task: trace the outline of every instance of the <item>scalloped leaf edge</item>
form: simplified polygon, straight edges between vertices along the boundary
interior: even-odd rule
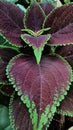
[[[36,115],[36,119],[38,119],[37,111],[35,107],[35,103],[34,102],[30,103],[30,101],[28,97],[28,95],[24,96],[22,94],[21,90],[18,88],[17,87],[14,82],[14,80],[11,76],[11,78],[9,78],[8,73],[8,71],[11,65],[12,60],[14,60],[14,59],[19,57],[23,55],[24,54],[20,54],[12,58],[7,66],[6,71],[6,73],[7,77],[13,86],[14,89],[15,87],[15,91],[19,91],[17,92],[18,96],[21,96],[21,100],[22,100],[25,105],[26,103],[27,108],[29,109],[30,117],[32,120],[33,127],[34,129],[32,130],[37,130],[36,127],[37,123],[35,124],[33,124],[33,120],[35,115]],[[62,93],[63,91],[63,96],[62,94],[60,98],[58,98],[58,94],[56,93],[52,106],[52,108],[50,112],[50,114],[48,114],[48,119],[50,119],[48,122],[48,124],[46,128],[49,127],[49,126],[56,111],[57,106],[60,106],[60,102],[63,100],[64,100],[66,94],[67,96],[67,91],[69,90],[71,83],[73,80],[73,73],[72,68],[69,64],[64,58],[59,55],[55,55],[60,58],[65,62],[63,63],[66,63],[69,67],[69,69],[71,73],[70,82],[69,81],[66,89],[65,91],[63,88]],[[47,116],[41,115],[41,119],[40,117],[41,121],[39,124],[40,124],[38,128],[38,130],[41,130],[43,126],[41,125],[42,121],[43,118],[47,119],[45,117]],[[30,105],[33,106],[34,110],[34,111],[33,112],[35,113],[32,113],[33,108],[32,110],[31,108],[33,107],[30,108]],[[46,121],[43,122],[45,126],[46,122]],[[46,111],[47,107],[47,105],[45,109]],[[41,114],[44,114],[45,110],[44,112]],[[33,118],[32,117],[33,114]]]

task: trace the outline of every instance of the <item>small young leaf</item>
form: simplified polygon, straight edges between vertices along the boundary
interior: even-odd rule
[[[25,43],[26,41],[26,45],[27,43],[30,47],[31,45],[34,51],[34,54],[36,58],[37,63],[39,64],[41,59],[43,49],[44,49],[45,44],[47,44],[47,42],[50,38],[51,37],[50,34],[46,35],[37,36],[33,36],[26,34],[22,34],[21,37],[24,41]],[[36,33],[37,33],[37,32],[36,31]]]

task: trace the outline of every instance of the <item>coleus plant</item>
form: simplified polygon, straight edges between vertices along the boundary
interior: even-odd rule
[[[13,4],[6,2],[0,1],[0,55],[0,85],[5,87],[5,90],[9,88],[10,95],[12,91],[13,93],[12,87],[14,88],[17,93],[17,96],[15,92],[14,92],[11,97],[10,101],[9,110],[9,114],[11,126],[13,130],[46,130],[52,120],[54,115],[57,110],[57,106],[59,106],[61,101],[64,99],[67,94],[67,92],[70,88],[72,81],[72,74],[73,76],[71,64],[72,66],[72,56],[69,57],[68,53],[70,53],[71,54],[73,46],[73,22],[72,24],[73,19],[72,14],[73,16],[73,4],[66,5],[56,8],[55,8],[49,3],[39,3],[35,1],[31,1],[30,5],[27,9],[26,13],[25,13]],[[72,106],[73,108],[72,102],[70,106],[70,107],[67,105],[66,101],[67,101],[72,98],[72,92],[71,90],[71,95],[69,94],[65,101],[66,107],[65,108],[64,102],[58,111],[62,113],[63,111],[63,114],[72,115],[73,117]],[[68,107],[71,109],[67,109]]]

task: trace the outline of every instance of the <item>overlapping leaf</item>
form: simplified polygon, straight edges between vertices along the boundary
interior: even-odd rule
[[[40,5],[44,11],[47,16],[54,8],[54,6],[48,2],[44,2],[40,4]]]
[[[69,46],[58,47],[56,50],[56,53],[60,54],[62,56],[69,62],[73,69],[73,45],[69,45]]]
[[[51,38],[49,44],[58,45],[66,45],[64,46],[68,45],[73,44],[73,24],[69,24],[69,25],[65,27],[62,29],[61,29],[55,33],[51,35],[53,36]]]
[[[51,121],[54,114],[56,110],[56,107],[60,101],[64,99],[64,95],[67,94],[67,89],[69,89],[69,85],[72,79],[71,80],[71,76],[72,74],[71,69],[67,62],[63,59],[57,56],[43,56],[43,57],[40,64],[36,64],[34,57],[21,55],[18,55],[10,61],[8,66],[7,69],[7,73],[9,80],[13,85],[16,91],[19,91],[18,94],[21,95],[21,98],[28,108],[29,108],[31,120],[32,120],[33,128],[37,130],[41,130],[46,123]],[[59,69],[58,67],[59,65]],[[34,119],[35,117],[35,121]],[[38,125],[38,129],[37,127]]]
[[[2,31],[2,32],[6,37],[9,41],[18,46],[22,46],[20,37],[21,33],[21,28],[23,28],[23,20],[24,12],[22,11],[17,7],[13,4],[7,2],[3,2],[0,0],[0,31]]]
[[[6,73],[5,70],[8,63],[11,58],[17,54],[18,54],[16,51],[9,48],[5,48],[5,49],[0,48],[0,83],[7,81],[7,79],[5,73]]]
[[[31,45],[34,51],[34,54],[36,58],[37,63],[39,64],[40,60],[41,60],[42,52],[44,48],[45,44],[47,44],[47,42],[50,38],[51,36],[49,34],[47,35],[33,36],[26,34],[22,34],[21,37],[23,40],[24,42],[25,40],[26,44],[28,44],[30,47]]]
[[[15,96],[14,98],[14,95],[11,99],[10,106],[10,111],[9,109],[10,117],[10,122],[13,129],[16,130],[16,128],[19,128],[17,130],[32,130],[32,128],[33,130],[32,125],[29,113],[27,108],[20,100],[20,98]]]
[[[65,27],[71,23],[73,22],[73,16],[72,18],[73,14],[73,4],[69,4],[71,5],[66,5],[59,7],[55,9],[49,14],[48,15],[46,19],[45,20],[44,24],[44,28],[51,27],[51,30],[50,28],[49,33],[51,33],[51,34],[56,32],[61,29]]]
[[[58,113],[68,116],[69,116],[73,117],[73,87],[72,85],[70,90],[71,91],[69,91],[67,96],[65,97],[64,101],[62,101],[61,105],[58,110]]]
[[[34,2],[34,4],[31,4],[31,5],[28,9],[24,18],[24,24],[25,28],[27,28],[31,30],[36,31],[40,30],[42,27],[42,26],[45,16],[44,12],[37,2]]]

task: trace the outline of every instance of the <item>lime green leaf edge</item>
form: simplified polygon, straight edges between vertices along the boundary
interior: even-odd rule
[[[67,91],[69,90],[71,83],[73,80],[73,72],[71,67],[66,60],[62,57],[58,55],[55,55],[60,58],[64,61],[65,64],[69,66],[69,69],[71,73],[70,83],[69,81],[66,89],[65,91],[63,88],[62,93],[62,94],[60,98],[57,97],[60,96],[56,93],[52,106],[50,113],[49,110],[49,106],[46,106],[45,111],[42,113],[39,125],[38,130],[41,130],[44,124],[45,125],[47,123],[46,116],[47,118],[46,114],[43,113],[46,113],[46,109],[49,113],[48,114],[48,123],[47,127],[49,127],[49,125],[56,111],[56,107],[59,106],[61,101],[64,100],[65,96],[66,94],[67,96]],[[30,103],[30,101],[28,97],[28,95],[24,96],[22,94],[21,90],[18,88],[17,87],[15,84],[14,79],[12,76],[11,79],[8,75],[8,70],[10,69],[11,65],[11,63],[14,59],[19,57],[23,55],[24,54],[20,54],[16,56],[11,59],[7,67],[6,72],[7,77],[13,86],[14,89],[15,87],[15,91],[18,91],[18,96],[21,96],[21,100],[22,100],[25,105],[26,103],[27,108],[29,109],[30,117],[32,121],[33,127],[34,129],[32,130],[37,130],[36,126],[38,121],[38,117],[36,108],[35,107],[35,103],[34,102]],[[36,114],[36,120],[34,123],[34,118]],[[30,108],[34,108],[34,111],[32,109]],[[43,120],[44,117],[44,122]],[[31,112],[33,111],[33,113]],[[31,107],[32,106],[34,107]]]

